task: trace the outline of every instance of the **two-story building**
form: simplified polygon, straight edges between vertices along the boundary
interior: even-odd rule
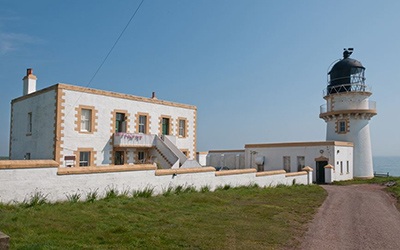
[[[23,95],[11,101],[10,159],[14,160],[25,159],[53,159],[59,162],[61,167],[76,167],[133,164],[147,162],[152,162],[163,168],[180,167],[184,164],[195,166],[196,150],[196,106],[182,104],[156,99],[154,92],[152,98],[148,98],[58,83],[49,87],[36,91],[36,76],[32,74],[32,69],[28,69],[27,74],[23,79]]]

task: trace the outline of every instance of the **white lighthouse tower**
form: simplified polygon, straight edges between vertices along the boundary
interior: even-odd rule
[[[349,57],[352,53],[353,49],[345,49],[342,60],[338,61],[331,69],[328,74],[329,76],[328,85],[324,92],[324,97],[326,104],[321,106],[320,118],[324,119],[327,124],[327,132],[326,141],[346,141],[354,143],[353,158],[353,178],[372,178],[374,174],[371,147],[369,121],[373,116],[377,114],[375,102],[368,100],[372,93],[371,88],[365,84],[365,77],[364,75],[365,69],[360,62]],[[340,154],[339,151],[334,153]]]

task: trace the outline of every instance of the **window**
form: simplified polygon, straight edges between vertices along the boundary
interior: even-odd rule
[[[138,132],[141,133],[146,134],[147,132],[147,116],[145,115],[139,115],[139,125]]]
[[[291,172],[290,169],[291,171],[290,167],[291,163],[290,162],[290,156],[283,156],[283,167],[286,172]]]
[[[162,121],[162,134],[165,135],[169,135],[170,133],[170,119],[168,118],[164,118],[163,116]]]
[[[144,163],[146,156],[145,157],[145,152],[143,151],[139,151],[138,154],[138,158],[139,162]]]
[[[90,166],[90,162],[91,152],[89,151],[82,151],[80,152],[79,153],[79,166]]]
[[[30,160],[31,158],[31,154],[30,153],[26,153],[24,159],[26,160]]]
[[[124,160],[125,156],[125,152],[123,151],[115,151],[114,160],[114,164],[117,165],[124,165],[125,161]]]
[[[186,120],[182,119],[177,120],[179,121],[179,129],[178,133],[179,137],[186,137]]]
[[[349,165],[349,161],[347,161],[347,173],[351,173],[350,172],[349,166],[350,167]]]
[[[341,160],[340,165],[340,173],[343,174],[343,163]]]
[[[187,157],[188,157],[188,150],[184,149],[186,150],[181,150],[183,154]]]
[[[81,109],[81,124],[80,131],[83,132],[91,132],[91,126],[92,110],[88,109]]]
[[[298,155],[297,160],[298,171],[302,171],[302,170],[305,166],[305,157],[303,156],[299,156]]]
[[[126,128],[125,115],[124,113],[116,113],[115,130],[116,133],[122,132],[126,132]]]
[[[32,134],[32,112],[29,112],[28,115],[28,124],[27,124],[28,126],[27,131],[28,135]]]
[[[96,126],[98,125],[97,122],[97,111],[93,106],[79,105],[79,106],[75,108],[76,112],[75,116],[76,120],[76,124],[75,130],[79,133],[87,134],[91,134],[97,132]]]
[[[344,121],[340,121],[339,124],[339,132],[343,132],[342,133],[346,132],[346,122]]]

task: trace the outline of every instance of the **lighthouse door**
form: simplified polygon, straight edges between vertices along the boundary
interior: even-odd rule
[[[321,184],[325,183],[325,166],[328,165],[328,161],[316,161],[316,178],[317,184]]]

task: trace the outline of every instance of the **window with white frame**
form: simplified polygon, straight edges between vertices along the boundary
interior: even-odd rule
[[[145,134],[147,133],[146,129],[147,127],[147,116],[145,115],[139,115],[139,126],[138,130],[140,130],[137,132]]]
[[[79,166],[90,166],[90,156],[91,156],[89,151],[82,151],[80,152],[79,153]]]
[[[286,172],[291,172],[290,169],[291,171],[290,167],[291,163],[290,162],[290,156],[283,156],[283,167]]]
[[[179,122],[179,137],[184,137],[186,136],[185,132],[186,120],[180,119]]]
[[[81,128],[80,128],[82,132],[91,132],[91,124],[92,110],[88,109],[82,109],[81,112]]]
[[[28,123],[27,132],[28,134],[32,134],[32,112],[29,112],[28,115]]]

